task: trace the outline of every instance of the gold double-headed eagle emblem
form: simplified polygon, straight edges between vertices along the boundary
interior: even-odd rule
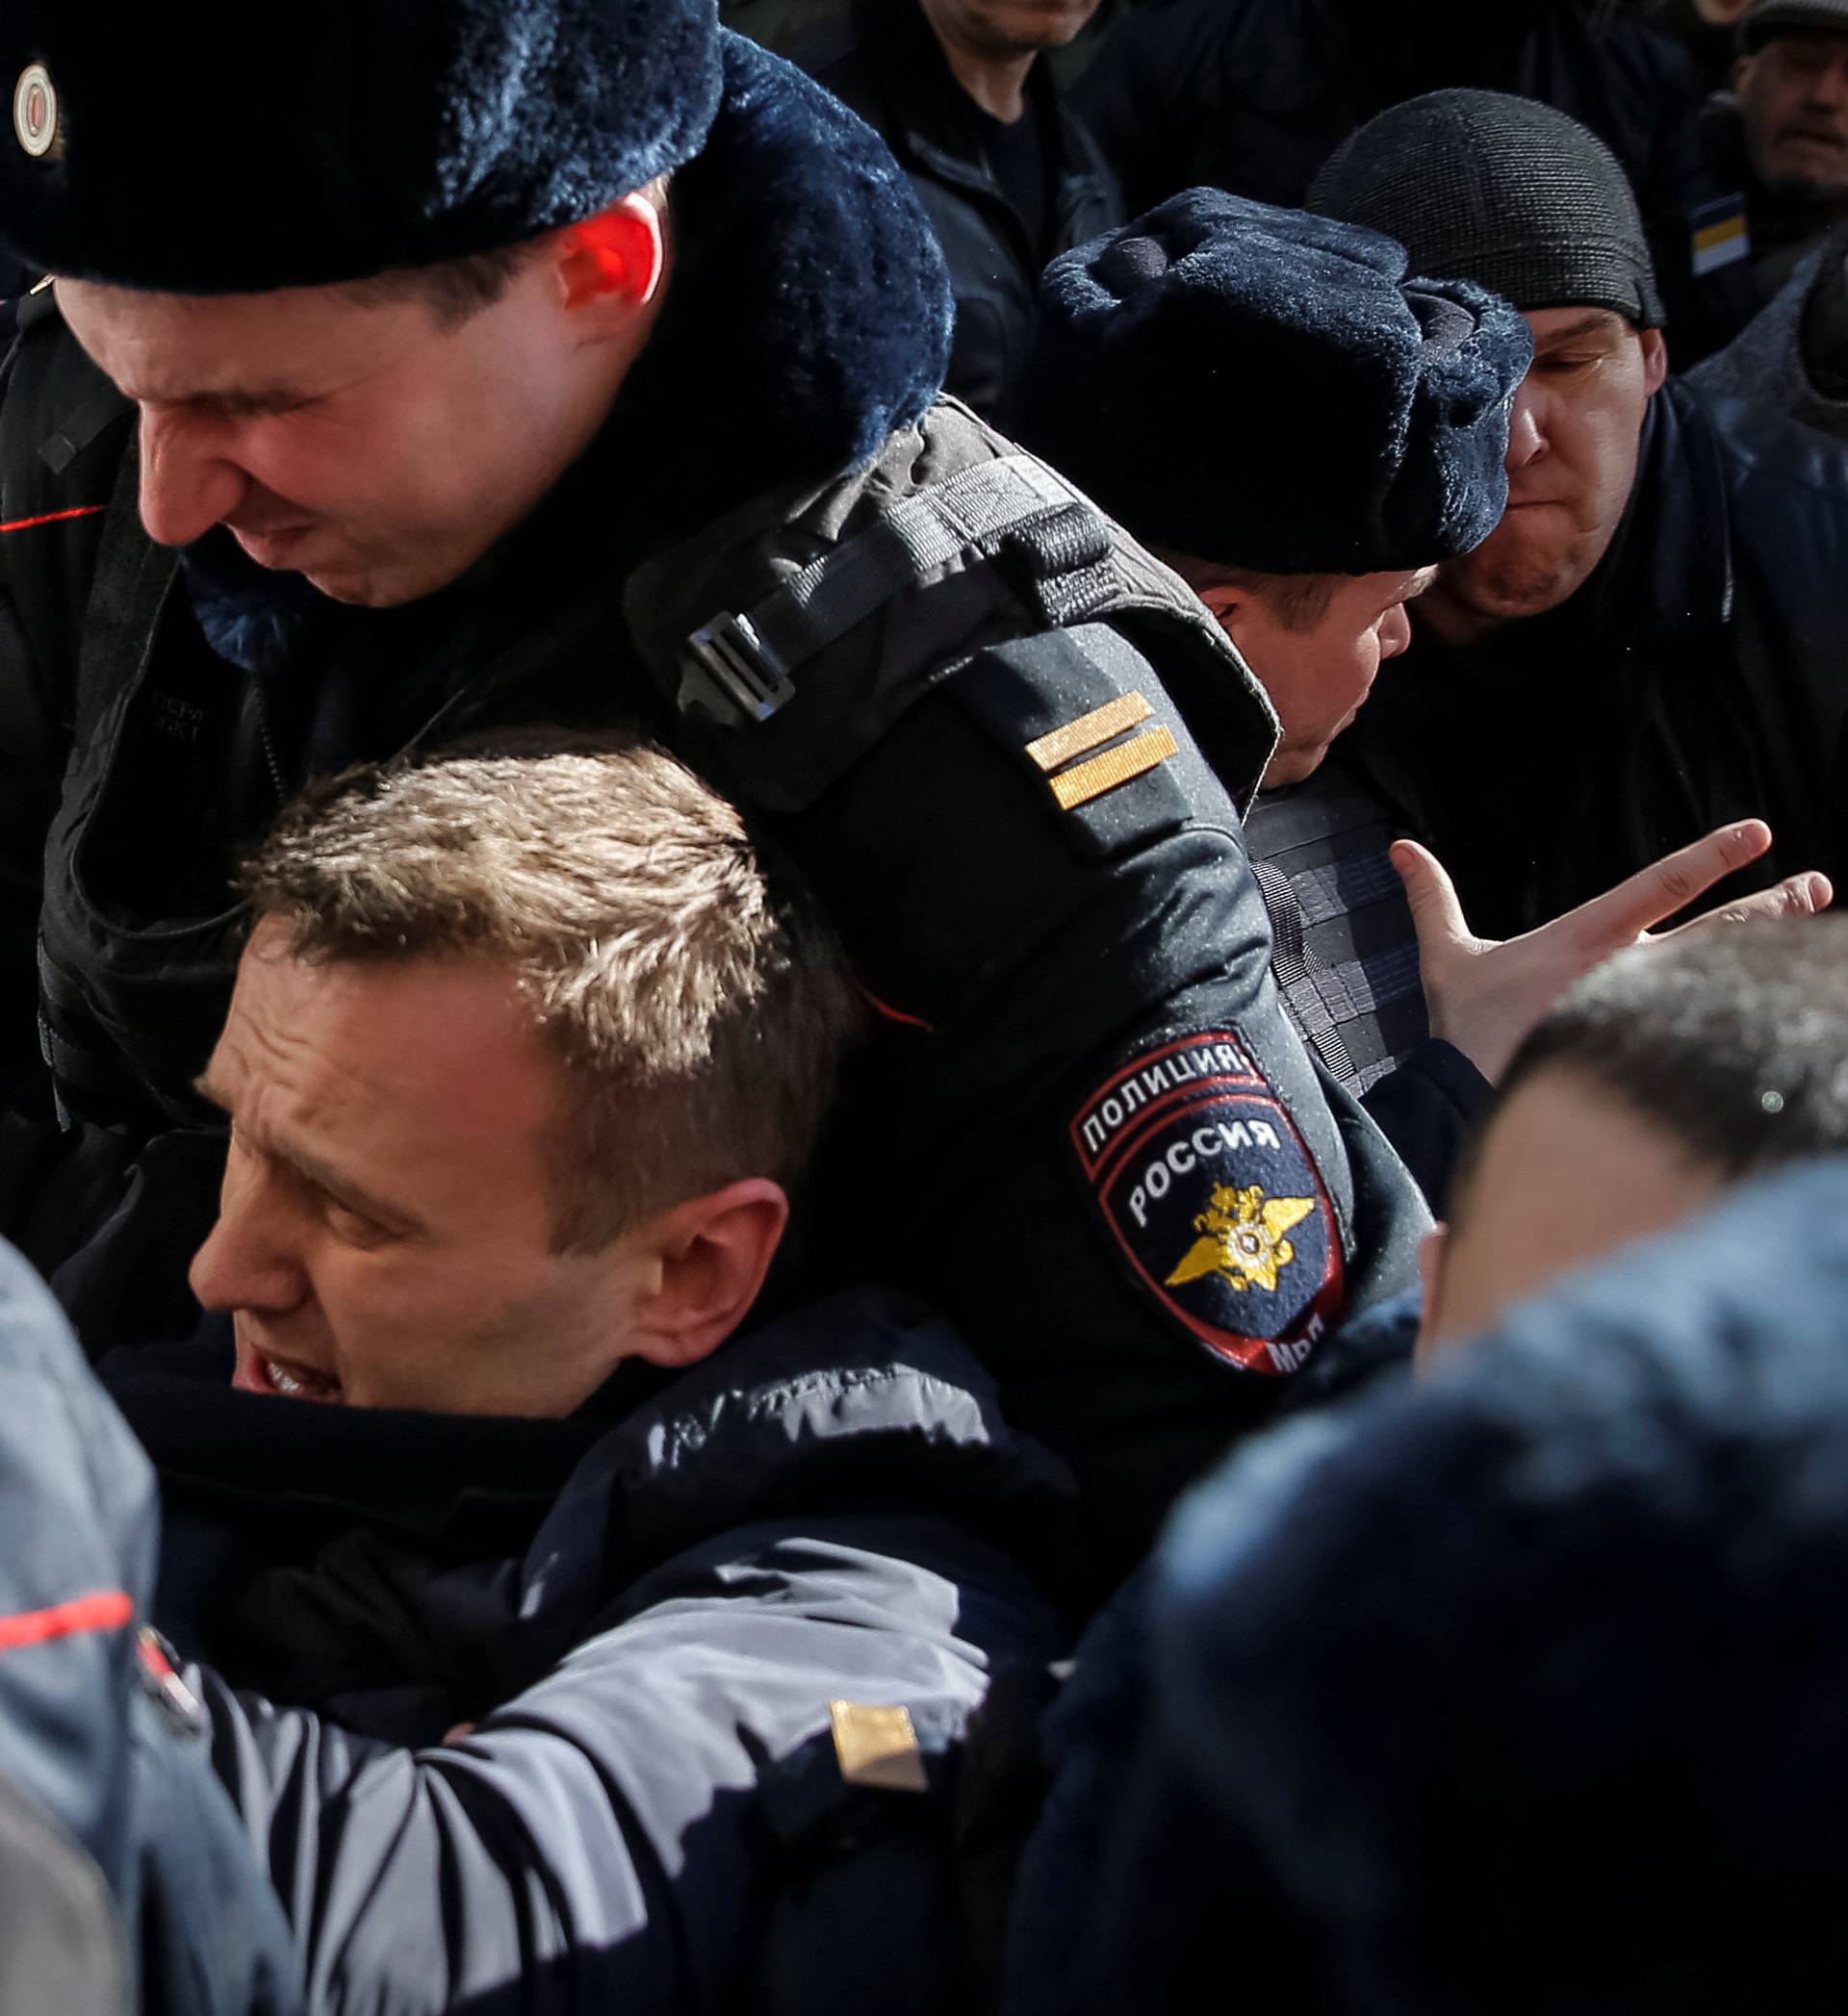
[[[1256,1287],[1275,1293],[1281,1270],[1296,1262],[1296,1249],[1286,1235],[1317,1209],[1314,1198],[1267,1198],[1263,1188],[1215,1185],[1208,1207],[1194,1218],[1194,1229],[1201,1235],[1167,1280],[1167,1286],[1182,1286],[1217,1272],[1238,1292]]]

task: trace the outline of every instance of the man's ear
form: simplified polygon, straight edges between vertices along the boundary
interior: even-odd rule
[[[677,1368],[694,1365],[719,1346],[742,1323],[757,1296],[787,1224],[790,1204],[781,1186],[767,1179],[746,1179],[672,1208],[647,1228],[646,1240],[655,1265],[654,1282],[635,1303],[633,1354],[662,1366]]]
[[[1663,332],[1658,328],[1650,328],[1640,332],[1641,348],[1646,376],[1646,389],[1648,396],[1653,396],[1663,386],[1668,370],[1668,351]]]
[[[665,244],[661,214],[646,194],[638,191],[626,195],[607,209],[562,231],[558,239],[557,268],[565,307],[575,310],[601,303],[639,308],[653,299],[660,285],[665,266]]]
[[[1415,1367],[1421,1372],[1427,1371],[1439,1349],[1434,1340],[1441,1320],[1442,1284],[1444,1255],[1449,1234],[1449,1226],[1440,1220],[1422,1239],[1418,1255],[1418,1264],[1423,1292],[1423,1307],[1414,1355]]]

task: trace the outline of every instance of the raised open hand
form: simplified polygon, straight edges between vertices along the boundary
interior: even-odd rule
[[[1771,829],[1760,820],[1747,820],[1723,828],[1652,864],[1606,893],[1520,937],[1506,941],[1484,940],[1471,932],[1448,873],[1430,852],[1411,840],[1393,843],[1392,859],[1405,886],[1418,941],[1424,986],[1432,1033],[1461,1050],[1491,1082],[1499,1078],[1525,1035],[1574,982],[1613,953],[1754,918],[1812,915],[1830,906],[1834,891],[1825,875],[1805,872],[1665,933],[1652,935],[1651,927],[1684,907],[1721,880],[1762,855],[1771,844]]]

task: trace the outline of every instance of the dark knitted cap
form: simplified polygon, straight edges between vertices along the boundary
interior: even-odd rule
[[[1457,89],[1430,93],[1381,113],[1348,138],[1319,172],[1307,200],[1313,210],[1389,233],[1406,244],[1414,269],[1490,287],[1526,312],[1571,305],[1608,308],[1641,328],[1660,325],[1663,312],[1641,216],[1623,169],[1607,147],[1584,127],[1547,105],[1503,93]]]
[[[167,0],[144,6],[101,5],[99,0],[11,0],[0,13],[0,89],[11,94],[12,130],[0,134],[0,240],[32,269],[161,291],[211,294],[352,279],[500,247],[585,217],[696,154],[718,109],[721,70],[715,0],[325,0],[274,13],[239,0]]]
[[[1018,433],[1142,541],[1194,557],[1267,573],[1357,574],[1421,567],[1470,549],[1491,532],[1505,507],[1509,403],[1532,355],[1527,326],[1509,306],[1465,281],[1407,282],[1403,249],[1376,233],[1200,188],[1054,261],[1041,282],[1040,325]]]
[[[1737,34],[1740,47],[1747,55],[1755,52],[1781,32],[1828,31],[1848,35],[1848,0],[1755,0],[1740,18]]]

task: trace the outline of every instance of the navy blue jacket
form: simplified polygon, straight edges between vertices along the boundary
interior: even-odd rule
[[[212,1720],[216,1761],[293,1920],[313,2009],[399,2016],[443,2010],[936,2009],[964,1993],[953,1853],[954,1750],[995,1669],[1042,1663],[1062,1649],[1059,1619],[1034,1584],[1059,1574],[1070,1488],[1062,1467],[1004,1424],[988,1378],[938,1321],[892,1299],[861,1292],[745,1336],[677,1379],[620,1375],[584,1423],[490,1422],[294,1407],[129,1353],[108,1370],[126,1412],[155,1454],[173,1503],[161,1616],[192,1647],[230,1662],[242,1683],[189,1666]],[[910,1713],[915,1791],[848,1782],[831,1727],[831,1702]],[[559,1484],[575,1435],[591,1443]]]

